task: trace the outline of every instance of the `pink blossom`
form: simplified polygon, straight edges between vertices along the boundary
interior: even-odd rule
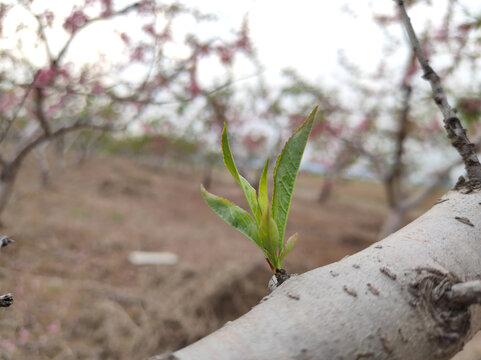
[[[458,26],[458,30],[463,33],[467,33],[468,31],[472,29],[474,24],[472,23],[464,23]]]
[[[218,54],[220,57],[221,61],[225,64],[230,64],[232,63],[232,59],[234,54],[232,49],[226,46],[218,46],[216,49]]]
[[[101,0],[103,8],[103,10],[101,16],[106,17],[112,14],[112,1],[110,0]]]
[[[18,341],[20,345],[23,345],[27,343],[29,338],[30,333],[29,332],[26,328],[21,328],[19,332],[19,336]]]
[[[141,126],[142,126],[142,130],[143,130],[145,134],[151,134],[152,130],[152,129],[151,125],[146,123],[142,123]]]
[[[56,70],[55,66],[51,66],[48,68],[40,69],[37,73],[37,74],[34,81],[34,85],[42,87],[43,86],[47,86],[51,84],[51,83],[54,79],[57,73],[57,68]]]
[[[201,92],[201,90],[198,84],[197,79],[197,70],[195,66],[189,71],[190,79],[189,91],[192,97],[199,95]]]
[[[155,36],[155,32],[154,25],[152,24],[147,24],[142,27],[142,30],[149,34],[153,36]]]
[[[252,47],[250,41],[250,40],[247,36],[243,36],[242,38],[237,41],[236,45],[240,48],[244,50],[248,53],[251,53],[252,51]]]
[[[0,101],[0,112],[6,112],[17,102],[17,98],[13,93],[9,92],[5,92],[1,94]]]
[[[103,94],[104,92],[104,88],[97,82],[95,83],[94,84],[92,88],[92,93],[99,95],[97,94]]]
[[[160,40],[164,42],[169,41],[172,39],[171,30],[168,28],[167,28],[158,36],[159,40]]]
[[[447,41],[449,33],[449,30],[446,24],[444,24],[435,34],[435,39],[442,42],[445,41]]]
[[[145,48],[142,46],[140,45],[136,47],[131,55],[131,60],[134,61],[143,61],[144,59],[144,54]]]
[[[3,19],[4,18],[6,14],[8,9],[7,5],[3,4],[0,4],[0,34],[2,33],[2,29],[3,29],[2,25]]]
[[[151,0],[143,0],[139,2],[139,12],[141,13],[145,13],[149,14],[154,12],[155,10],[155,5],[153,1]]]
[[[373,19],[381,25],[387,25],[391,24],[395,22],[399,19],[399,16],[379,15],[375,15]]]
[[[12,353],[17,350],[17,346],[10,340],[0,340],[0,348],[1,348],[7,351]]]
[[[57,319],[48,325],[47,330],[48,332],[52,334],[59,333],[61,326],[60,328],[60,323],[58,319]]]
[[[53,22],[54,18],[55,17],[53,12],[49,10],[46,10],[42,15],[42,16],[45,20],[46,24],[48,27],[52,27]]]
[[[57,111],[61,110],[64,105],[65,107],[65,103],[63,99],[61,99],[61,100],[54,104],[49,106],[46,110],[46,115],[49,117],[53,116]]]
[[[120,33],[120,36],[123,42],[127,45],[131,44],[130,43],[130,39],[128,35],[124,32]]]
[[[80,10],[76,10],[66,19],[63,26],[69,32],[73,34],[74,33],[88,21],[88,19],[86,15]]]

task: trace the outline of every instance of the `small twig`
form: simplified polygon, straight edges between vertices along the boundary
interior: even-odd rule
[[[14,300],[13,298],[13,294],[9,293],[5,294],[0,296],[0,307],[8,307],[12,305]]]
[[[15,241],[11,239],[7,236],[4,236],[0,237],[0,248],[6,247],[8,244],[12,243],[16,242]]]
[[[459,119],[456,114],[455,110],[449,105],[445,92],[441,83],[441,79],[429,64],[428,60],[418,40],[408,15],[405,8],[403,0],[393,0],[397,3],[402,22],[406,30],[411,44],[418,60],[424,72],[423,78],[429,82],[431,86],[434,101],[442,113],[444,118],[444,126],[451,143],[462,157],[466,170],[471,185],[479,185],[481,182],[481,165],[475,151],[475,145],[469,141],[465,130],[462,126]]]
[[[466,307],[473,304],[481,304],[481,280],[475,280],[456,284],[453,285],[450,290],[447,294],[447,296],[452,305],[458,307]]]

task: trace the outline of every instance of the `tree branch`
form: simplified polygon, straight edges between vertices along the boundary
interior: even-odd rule
[[[7,125],[3,132],[0,136],[0,143],[5,139],[12,125],[15,121],[26,100],[32,89],[36,76],[36,73],[31,83],[32,84],[29,84],[20,102],[17,106],[11,118],[11,119],[8,120]]]
[[[47,120],[45,116],[44,109],[43,110],[44,97],[43,90],[40,88],[35,87],[35,111],[36,117],[43,131],[46,136],[50,136],[51,132],[50,127]]]
[[[451,290],[447,294],[447,296],[452,305],[462,308],[466,307],[473,304],[481,304],[481,280],[474,280],[461,283],[455,284],[451,287]]]
[[[444,118],[444,126],[451,143],[462,157],[470,184],[472,186],[481,184],[481,165],[475,152],[474,145],[469,140],[466,134],[466,130],[462,126],[459,119],[456,115],[455,111],[449,104],[439,76],[436,73],[429,64],[428,60],[418,40],[408,15],[405,8],[403,0],[394,0],[397,4],[404,27],[406,30],[411,44],[421,66],[424,72],[423,78],[430,82],[434,101],[442,113]]]
[[[44,133],[33,140],[27,144],[16,154],[14,160],[9,164],[14,168],[18,168],[26,155],[35,148],[42,143],[47,140],[60,137],[68,133],[81,129],[87,129],[108,130],[112,130],[112,126],[108,125],[99,125],[90,123],[86,123],[77,121],[72,125],[62,127],[52,132],[48,136]]]

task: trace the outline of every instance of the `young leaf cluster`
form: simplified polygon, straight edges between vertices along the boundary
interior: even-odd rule
[[[262,251],[273,272],[281,271],[284,259],[292,249],[297,239],[297,232],[284,243],[284,235],[294,187],[297,177],[303,153],[311,131],[317,108],[317,106],[301,125],[286,142],[278,158],[274,169],[272,201],[269,202],[267,183],[267,178],[269,163],[269,157],[266,161],[259,184],[258,192],[252,187],[246,179],[239,174],[232,155],[228,139],[227,130],[225,124],[222,134],[221,143],[224,162],[227,168],[244,193],[251,214],[227,200],[210,193],[201,185],[201,192],[209,207],[225,222],[243,234],[257,245]]]

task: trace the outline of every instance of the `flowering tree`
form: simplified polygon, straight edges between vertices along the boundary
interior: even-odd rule
[[[389,211],[379,234],[379,239],[405,225],[408,211],[418,205],[438,188],[440,184],[448,179],[451,171],[461,163],[446,146],[447,142],[442,132],[441,119],[432,111],[435,106],[426,100],[429,96],[419,75],[422,70],[418,64],[414,52],[399,51],[398,28],[400,16],[375,13],[374,18],[387,39],[384,56],[380,61],[375,72],[367,73],[341,53],[340,62],[344,69],[351,92],[348,101],[337,95],[333,106],[327,107],[323,129],[318,146],[327,150],[317,156],[327,169],[319,197],[319,201],[325,201],[343,173],[352,165],[361,162],[370,170],[369,175],[380,180],[384,188]],[[461,2],[449,1],[439,24],[427,24],[420,41],[424,49],[429,54],[434,64],[440,62],[440,75],[448,87],[448,93],[456,103],[460,116],[476,139],[479,135],[479,94],[477,72],[479,60],[474,54],[480,50],[476,38],[479,34],[479,19]],[[297,97],[319,102],[325,101],[326,93],[322,86],[297,77]],[[441,157],[453,159],[448,163],[437,167],[426,165],[426,161],[418,155],[421,150],[435,159],[434,163],[441,163]],[[425,1],[411,1],[408,5],[414,10],[425,7]],[[419,181],[419,173],[424,173],[425,186],[412,186],[413,179]],[[401,72],[398,58],[402,56],[405,60]],[[457,90],[451,94],[450,88]]]
[[[151,0],[143,0],[120,5],[111,0],[87,0],[61,6],[56,10],[43,5],[39,1],[19,0],[0,3],[0,31],[2,31],[0,57],[0,166],[0,213],[5,209],[18,172],[26,156],[41,145],[80,129],[123,130],[141,122],[142,115],[162,105],[183,103],[185,108],[195,99],[215,91],[218,86],[227,86],[229,82],[224,74],[233,66],[236,54],[243,53],[250,57],[251,47],[246,25],[226,39],[196,36],[191,33],[215,18],[177,3],[166,4]],[[219,63],[216,85],[199,80],[199,68],[204,62]],[[185,30],[182,24],[189,24],[191,31]]]

